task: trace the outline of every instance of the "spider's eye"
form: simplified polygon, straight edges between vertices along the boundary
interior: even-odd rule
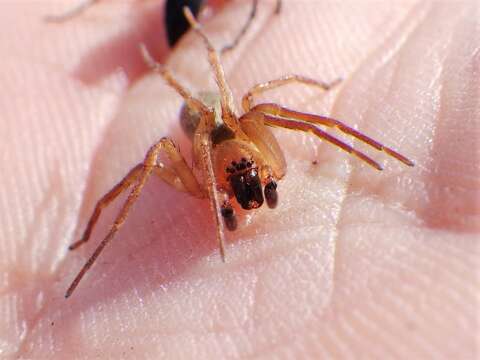
[[[275,181],[272,180],[266,184],[264,189],[264,193],[265,197],[268,207],[272,209],[276,207],[278,202],[278,194],[276,189],[277,185]]]
[[[260,207],[264,202],[262,191],[261,182],[259,177],[257,168],[249,168],[248,170],[233,174],[230,177],[230,183],[235,196],[238,202],[242,207],[244,209],[248,210]]]

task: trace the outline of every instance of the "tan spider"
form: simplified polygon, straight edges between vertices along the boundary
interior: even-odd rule
[[[273,103],[254,104],[254,96],[265,91],[293,82],[297,82],[327,90],[340,81],[324,83],[296,75],[287,76],[254,86],[242,99],[243,115],[238,117],[234,109],[232,94],[227,84],[218,54],[188,8],[184,8],[185,15],[193,29],[203,40],[208,51],[208,57],[219,91],[215,104],[210,105],[191,95],[189,91],[179,84],[168,70],[152,59],[145,46],[141,46],[143,57],[152,70],[159,73],[170,86],[184,99],[190,114],[190,119],[194,119],[192,137],[194,166],[202,173],[202,180],[196,177],[172,140],[166,137],[162,138],[149,149],[143,161],[137,165],[116,185],[98,201],[81,239],[70,246],[72,250],[87,242],[103,208],[129,187],[134,186],[109,231],[68,288],[65,297],[69,297],[105,247],[124,223],[131,207],[138,198],[149,176],[154,174],[176,189],[200,198],[208,198],[215,218],[216,235],[222,260],[225,261],[224,242],[224,226],[232,232],[237,226],[235,211],[231,201],[237,202],[244,210],[258,209],[265,201],[270,208],[275,208],[278,200],[277,183],[286,174],[286,161],[278,143],[268,126],[286,128],[310,133],[343,149],[378,170],[382,170],[381,166],[367,155],[319,128],[318,125],[335,128],[395,158],[408,166],[414,166],[413,162],[404,156],[337,120],[323,116],[294,111]],[[171,163],[167,166],[157,160],[161,151],[165,153]]]

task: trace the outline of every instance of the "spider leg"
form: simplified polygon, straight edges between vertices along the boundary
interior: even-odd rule
[[[172,74],[166,67],[154,60],[147,48],[145,44],[141,43],[140,46],[140,51],[145,62],[151,69],[153,71],[158,73],[162,76],[169,86],[173,88],[184,100],[188,106],[192,109],[196,110],[199,114],[205,114],[210,113],[210,109],[201,101],[193,96],[191,94],[187,89],[178,82]]]
[[[243,26],[240,31],[236,36],[234,40],[229,44],[224,46],[220,51],[222,55],[234,49],[239,43],[241,39],[245,34],[249,27],[250,27],[253,20],[256,15],[256,13],[258,5],[258,0],[253,0],[252,2],[252,6],[251,11],[247,20]]]
[[[281,179],[285,175],[287,166],[284,155],[278,142],[269,128],[265,126],[263,113],[251,111],[246,113],[240,117],[239,121],[242,129],[249,137],[251,141],[255,144],[259,151],[259,155],[263,158],[264,163],[269,165],[271,171],[276,179]],[[267,173],[261,176],[262,180],[271,175]]]
[[[204,196],[202,191],[191,170],[187,165],[177,150],[178,155],[181,157],[177,162],[176,167],[166,167],[163,163],[156,164],[153,170],[154,174],[177,190],[183,192],[188,192],[192,195],[201,198]],[[142,169],[143,163],[138,164],[117,184],[98,201],[89,220],[86,228],[81,238],[69,246],[69,250],[74,250],[89,240],[91,233],[101,214],[102,210],[106,207],[135,182]],[[180,177],[177,173],[184,174]]]
[[[163,138],[152,146],[147,153],[143,162],[132,169],[127,176],[98,202],[93,214],[89,221],[87,228],[81,240],[73,244],[70,248],[73,249],[87,241],[94,226],[103,208],[107,205],[121,193],[130,186],[134,184],[133,188],[116,217],[114,222],[106,236],[97,247],[94,252],[84,265],[67,290],[65,297],[69,298],[85,274],[94,263],[104,248],[109,243],[125,221],[132,206],[138,198],[149,176],[154,172],[168,183],[178,183],[172,173],[175,172],[185,188],[185,190],[198,197],[203,197],[203,192],[194,175],[184,160],[175,144],[169,138]],[[165,152],[172,164],[172,171],[157,164],[157,158],[161,150]],[[183,187],[176,185],[177,190]]]
[[[219,89],[220,101],[222,113],[221,116],[224,124],[234,132],[237,137],[244,140],[248,140],[248,137],[242,132],[235,114],[235,107],[232,93],[226,81],[224,71],[219,59],[219,54],[203,31],[201,25],[198,23],[188,7],[184,7],[184,14],[194,31],[202,38],[207,49],[209,62],[214,74],[217,85]]]
[[[132,185],[137,179],[142,169],[142,164],[140,163],[130,170],[128,174],[117,184],[98,201],[91,216],[89,220],[86,228],[80,240],[73,243],[69,246],[69,250],[73,250],[77,248],[84,243],[86,243],[89,239],[92,231],[101,214],[102,210],[107,206],[117,197],[124,191]]]
[[[211,110],[199,100],[195,98],[184,88],[180,85],[166,68],[154,61],[143,43],[140,47],[142,54],[147,64],[151,69],[161,74],[169,85],[175,89],[179,95],[183,97],[188,106],[198,112],[200,117],[200,121],[193,137],[193,152],[195,163],[200,165],[204,174],[205,184],[209,199],[211,208],[214,214],[216,226],[216,235],[222,260],[225,261],[224,240],[224,225],[222,221],[222,214],[221,199],[222,195],[218,190],[213,165],[213,161],[212,157],[213,147],[211,139],[211,133],[215,127],[214,111]],[[210,44],[210,47],[216,56],[217,66],[223,75],[223,71],[218,60],[218,55]],[[244,134],[235,118],[233,124],[239,129],[239,133]],[[204,34],[200,31],[208,45],[210,43]],[[188,21],[193,22],[199,26],[193,18]],[[189,11],[184,9],[185,13],[189,13]],[[222,93],[222,86],[220,90]],[[190,16],[193,17],[190,12]]]
[[[251,25],[253,20],[256,15],[256,13],[258,6],[258,0],[252,0],[252,6],[251,11],[247,20],[235,38],[230,44],[223,47],[220,51],[222,55],[234,49],[238,45],[240,41],[244,36],[248,29]],[[277,0],[276,5],[274,10],[274,14],[277,15],[281,12],[281,0]]]
[[[222,107],[222,112],[227,112],[232,111],[234,102],[232,93],[228,86],[226,82],[225,75],[222,67],[220,63],[218,51],[214,47],[207,36],[203,31],[201,25],[197,21],[188,7],[184,7],[184,14],[187,20],[194,31],[202,38],[207,49],[208,55],[208,59],[211,67],[215,75],[215,79],[220,90],[221,99]]]
[[[343,150],[353,155],[378,170],[383,170],[382,166],[362,152],[355,149],[348,144],[322,130],[313,124],[297,120],[287,119],[269,115],[264,115],[264,124],[275,127],[280,127],[310,133],[331,143],[339,147]]]
[[[248,19],[247,20],[240,30],[240,31],[230,44],[224,46],[220,51],[222,55],[234,49],[245,35],[245,34],[252,23],[253,19],[257,14],[258,2],[258,0],[253,0],[252,3],[252,8],[250,11],[250,15],[248,15]]]
[[[61,14],[55,15],[49,15],[45,16],[44,20],[48,22],[63,22],[71,19],[79,15],[92,6],[101,0],[83,0],[77,4],[73,7]]]
[[[252,111],[257,111],[277,117],[287,118],[312,124],[319,125],[323,125],[329,127],[334,128],[363,142],[379,151],[382,151],[401,162],[409,166],[414,166],[413,162],[401,154],[371,138],[338,120],[324,116],[305,113],[292,110],[282,107],[276,104],[259,104],[252,109]]]
[[[204,173],[205,185],[207,189],[210,202],[210,206],[214,214],[216,229],[216,236],[222,261],[225,262],[225,243],[224,224],[222,218],[222,206],[228,198],[226,194],[219,192],[213,165],[213,147],[211,139],[210,132],[206,130],[197,132],[198,142],[194,142],[194,147],[196,147],[196,151],[200,153],[201,164]]]
[[[329,83],[322,82],[317,80],[306,77],[300,75],[290,74],[291,75],[286,75],[280,78],[257,84],[250,89],[242,98],[242,107],[245,113],[249,111],[253,108],[253,97],[262,93],[266,91],[286,85],[292,83],[299,83],[304,84],[310,86],[314,86],[326,91],[330,90],[332,88],[341,82],[341,77]]]

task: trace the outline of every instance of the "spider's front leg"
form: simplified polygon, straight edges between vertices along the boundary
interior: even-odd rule
[[[380,165],[362,152],[355,149],[346,143],[322,130],[317,126],[320,125],[337,129],[343,133],[349,135],[374,148],[387,154],[408,166],[414,166],[413,162],[403,155],[355,129],[338,120],[329,117],[295,111],[283,107],[276,104],[258,104],[251,111],[259,111],[265,115],[265,123],[270,126],[276,127],[280,127],[307,132],[309,132],[337,146],[362,160],[378,170],[384,169]]]
[[[270,103],[254,105],[254,97],[270,90],[292,83],[297,83],[318,88],[327,91],[340,83],[341,77],[329,83],[325,83],[317,80],[298,75],[288,75],[286,76],[253,86],[242,98],[242,107],[246,113],[253,112],[259,112],[265,115],[263,119],[266,125],[274,127],[279,127],[311,133],[325,140],[357,157],[378,170],[382,170],[382,166],[362,152],[355,149],[351,146],[343,141],[329,134],[318,127],[320,125],[338,129],[340,131],[357,139],[379,151],[382,151],[409,166],[414,166],[413,162],[401,154],[338,120],[324,116],[312,114],[291,110],[276,104]]]
[[[245,113],[249,112],[254,106],[254,97],[259,95],[267,91],[275,89],[289,84],[296,83],[314,87],[316,87],[322,90],[327,91],[331,89],[340,83],[342,79],[338,78],[330,83],[327,83],[313,79],[304,76],[293,74],[289,74],[276,79],[254,85],[242,98],[242,107]]]
[[[133,185],[131,192],[117,215],[114,222],[107,235],[97,247],[94,252],[82,268],[73,281],[67,291],[65,297],[68,298],[73,292],[85,274],[90,268],[105,247],[111,240],[124,223],[132,206],[138,198],[147,180],[152,173],[158,176],[167,183],[171,185],[178,190],[187,192],[194,196],[201,198],[205,196],[203,189],[198,182],[195,176],[176,146],[173,141],[167,138],[163,138],[152,146],[147,153],[143,162],[134,167],[124,178],[99,200],[89,221],[86,229],[81,239],[70,246],[70,249],[74,249],[88,241],[92,231],[103,209],[109,204],[119,195]],[[161,151],[165,152],[171,163],[169,167],[158,163],[158,157]]]
[[[216,235],[222,260],[225,261],[225,246],[224,223],[230,231],[236,227],[236,218],[232,207],[228,200],[227,194],[219,190],[213,164],[213,146],[211,136],[216,126],[214,110],[205,105],[202,101],[191,95],[189,91],[176,80],[169,70],[154,60],[145,45],[141,43],[140,48],[145,63],[154,71],[160,74],[167,83],[171,87],[183,98],[188,108],[197,114],[199,121],[193,135],[193,152],[195,163],[203,171],[204,187],[210,201],[210,205],[214,215],[216,227]],[[222,105],[222,120],[233,129],[237,129],[238,125],[233,116],[233,112],[229,106],[233,102],[232,95],[227,86],[224,77],[223,70],[219,64],[217,53],[194,18],[190,10],[185,9],[187,19],[202,37],[207,45],[211,65],[214,69],[217,81],[221,90],[220,101]]]

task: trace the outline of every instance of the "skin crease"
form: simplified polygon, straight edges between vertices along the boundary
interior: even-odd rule
[[[255,23],[238,48],[223,58],[227,77],[237,100],[254,84],[293,72],[327,81],[343,76],[343,83],[329,94],[295,85],[267,94],[263,97],[298,110],[327,114],[342,120],[416,161],[413,169],[365,147],[361,147],[386,167],[380,173],[332,146],[304,134],[275,130],[288,162],[287,176],[279,182],[279,207],[273,211],[265,207],[239,219],[240,230],[228,236],[226,265],[219,258],[208,203],[175,191],[152,177],[124,226],[68,300],[62,297],[70,282],[101,239],[121,204],[121,199],[104,212],[90,243],[71,253],[67,246],[79,237],[98,198],[142,159],[148,147],[162,136],[171,136],[190,159],[189,147],[176,119],[182,101],[158,76],[148,74],[135,49],[139,41],[145,41],[157,57],[165,59],[180,81],[193,90],[215,89],[201,41],[190,33],[171,54],[167,54],[158,1],[105,2],[63,26],[43,24],[41,16],[67,8],[70,1],[2,1],[1,84],[2,182],[0,237],[0,358],[240,358],[244,357],[473,359],[479,355],[479,204],[480,36],[474,2],[321,2],[285,1],[281,16],[270,18],[271,4],[262,0]],[[231,19],[244,19],[249,9],[237,0],[207,21],[206,31],[216,45],[224,45],[235,33]]]

